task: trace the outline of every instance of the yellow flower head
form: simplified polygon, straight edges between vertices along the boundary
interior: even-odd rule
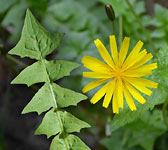
[[[129,54],[127,58],[126,58],[130,42],[130,38],[126,37],[124,39],[119,52],[118,52],[115,38],[114,34],[109,37],[110,41],[110,46],[112,58],[105,47],[99,39],[96,39],[94,42],[102,58],[104,59],[105,63],[101,61],[96,58],[88,56],[84,56],[82,59],[82,62],[86,68],[90,69],[93,72],[83,72],[83,76],[89,78],[96,78],[98,79],[91,82],[83,88],[83,94],[102,84],[107,83],[91,98],[91,103],[95,104],[105,95],[103,103],[103,107],[107,108],[112,98],[112,103],[113,113],[119,113],[119,108],[124,108],[123,95],[124,95],[126,101],[129,107],[132,111],[136,110],[136,105],[135,107],[134,101],[132,97],[142,104],[143,104],[147,101],[143,97],[138,91],[139,91],[149,96],[153,93],[149,88],[157,88],[158,84],[157,83],[140,77],[152,74],[152,70],[157,68],[157,63],[148,64],[144,65],[146,63],[153,57],[151,53],[147,53],[146,49],[140,51],[143,45],[143,41],[139,41]]]

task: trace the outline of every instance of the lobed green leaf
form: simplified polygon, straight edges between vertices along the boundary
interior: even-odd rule
[[[41,61],[38,61],[24,69],[11,83],[12,84],[27,84],[25,85],[30,86],[36,83],[42,82],[46,82],[47,81],[46,74],[45,70],[44,69]]]
[[[90,125],[78,119],[71,114],[65,111],[57,110],[56,110],[53,109],[46,113],[46,114],[42,122],[35,132],[36,135],[42,134],[46,134],[48,138],[51,136],[55,135],[62,132],[62,130],[59,125],[59,122],[57,114],[59,114],[62,121],[64,127],[66,131],[66,133],[79,132],[82,128],[86,128],[90,127]]]
[[[48,74],[51,80],[54,81],[59,79],[65,76],[69,76],[71,71],[79,67],[80,65],[77,63],[72,62],[68,61],[58,60],[54,60],[50,61],[46,61],[46,66]]]
[[[22,114],[23,114],[36,111],[39,115],[40,114],[45,111],[46,111],[52,107],[55,107],[55,105],[53,101],[49,85],[47,82],[35,95],[32,99],[24,109],[22,112]],[[61,108],[74,105],[75,106],[81,101],[86,99],[88,98],[84,95],[73,91],[68,89],[63,88],[60,86],[54,83],[52,85],[54,91],[55,97],[56,98],[58,107]]]
[[[21,57],[28,57],[34,59],[39,60],[42,58],[44,58],[54,50],[59,45],[60,41],[64,34],[60,33],[62,34],[56,33],[58,34],[52,34],[50,33],[42,27],[29,10],[29,8],[26,13],[26,16],[24,25],[20,41],[18,43],[9,53],[9,54],[13,54],[18,55]]]
[[[27,84],[25,85],[30,86],[36,83],[43,82],[47,82],[47,75],[44,67],[42,62],[40,61],[37,62],[29,66],[22,71],[11,83],[12,84]],[[51,80],[54,81],[59,79],[65,76],[71,75],[70,74],[70,72],[76,68],[79,67],[79,64],[72,62],[60,60],[55,60],[49,61],[45,60],[45,63],[47,68],[47,72]]]
[[[90,148],[83,143],[77,136],[73,135],[69,135],[64,139],[67,141],[68,145],[69,148],[67,149],[72,150],[90,150]],[[61,138],[59,138],[59,135],[55,137],[52,142],[50,148],[50,150],[67,150],[64,142],[66,142]]]
[[[58,60],[46,61],[45,57],[53,51],[59,44],[61,39],[64,34],[51,34],[42,27],[29,10],[27,10],[25,21],[20,41],[19,40],[18,44],[8,53],[18,55],[22,57],[26,57],[33,58],[39,61],[24,69],[12,82],[12,84],[25,84],[28,86],[41,82],[46,82],[43,86],[35,95],[22,112],[22,114],[35,111],[39,114],[52,108],[45,116],[41,124],[37,130],[36,129],[36,134],[45,134],[49,137],[59,133],[61,134],[54,139],[50,148],[55,150],[55,143],[59,144],[56,147],[63,147],[74,150],[80,149],[83,150],[83,148],[87,150],[89,149],[85,144],[80,141],[80,139],[72,135],[68,135],[68,133],[75,132],[79,132],[83,128],[89,127],[88,124],[74,117],[74,116],[67,112],[59,110],[61,108],[73,105],[77,105],[80,101],[87,98],[85,95],[63,88],[53,82],[65,76],[69,76],[71,71],[79,66],[79,64],[73,62]],[[66,141],[66,143],[62,143],[62,141]],[[62,136],[60,139],[60,135]]]

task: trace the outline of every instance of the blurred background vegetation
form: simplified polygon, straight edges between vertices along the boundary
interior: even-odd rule
[[[28,88],[23,85],[10,85],[10,81],[27,65],[34,62],[28,59],[21,59],[17,57],[10,56],[6,53],[18,42],[23,24],[26,9],[29,8],[44,27],[51,32],[62,32],[66,33],[58,49],[51,55],[47,58],[69,60],[81,63],[81,59],[84,55],[88,55],[100,58],[93,41],[98,37],[109,49],[109,35],[113,33],[112,25],[105,12],[104,5],[108,3],[113,6],[116,16],[115,24],[118,32],[119,28],[123,30],[123,35],[131,38],[131,49],[139,39],[145,43],[144,47],[155,56],[160,49],[166,49],[160,55],[165,56],[163,61],[168,63],[167,59],[168,41],[168,0],[129,0],[132,8],[128,5],[127,0],[0,0],[0,150],[47,150],[51,139],[47,140],[45,136],[34,136],[33,133],[36,127],[40,124],[43,114],[39,117],[34,113],[23,115],[19,114],[29,101],[36,91],[41,85],[36,85],[36,87]],[[89,100],[80,103],[77,108],[72,107],[67,110],[76,116],[92,125],[90,129],[84,130],[78,135],[92,150],[168,150],[168,134],[166,126],[163,120],[162,109],[162,105],[167,94],[161,95],[156,95],[163,100],[151,111],[147,111],[141,116],[127,124],[127,121],[115,128],[110,124],[111,108],[107,109],[101,108],[101,101],[95,105],[91,105]],[[72,73],[72,76],[64,78],[58,81],[60,85],[81,92],[82,87],[88,83],[89,79],[83,79],[81,75],[84,68],[81,67]],[[164,75],[160,74],[157,78],[166,83],[167,71]],[[87,95],[90,97],[94,92],[91,92]],[[167,85],[162,89],[166,91]],[[118,39],[119,32],[116,33]]]

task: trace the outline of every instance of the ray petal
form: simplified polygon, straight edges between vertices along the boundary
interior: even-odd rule
[[[107,74],[103,73],[91,72],[83,72],[83,77],[92,78],[108,78],[109,79],[113,77],[113,75],[111,74],[105,73]]]
[[[119,107],[117,99],[117,94],[116,87],[115,87],[113,96],[112,105],[113,113],[114,113],[118,114],[119,112]]]
[[[124,78],[126,79],[123,79],[127,81],[131,84],[141,92],[149,96],[152,94],[152,91],[149,89],[145,87],[145,85],[140,84],[142,83],[136,82],[137,81],[133,79],[135,78]]]
[[[132,111],[136,110],[136,107],[132,97],[127,89],[123,83],[123,92],[127,103],[129,107]]]
[[[138,42],[129,55],[126,60],[124,64],[124,65],[128,66],[127,65],[133,62],[131,61],[133,60],[138,57],[136,56],[140,53],[139,52],[141,49],[143,45],[143,42],[142,41],[138,41]]]
[[[144,50],[139,53],[137,58],[131,61],[133,62],[126,65],[123,65],[122,70],[124,71],[129,69],[133,67],[134,65],[135,67],[135,63],[136,64],[142,60],[147,54],[147,52],[145,48]]]
[[[143,58],[139,61],[135,63],[132,67],[132,69],[133,69],[137,68],[141,66],[153,58],[152,54],[150,53],[148,54]]]
[[[139,70],[140,71],[131,70],[122,74],[124,75],[122,76],[129,77],[141,77],[146,76],[152,74],[152,71],[144,71],[146,72]]]
[[[132,78],[135,82],[141,85],[145,85],[145,87],[153,88],[157,88],[158,87],[158,83],[155,82],[147,79],[141,78]]]
[[[130,42],[130,38],[126,37],[125,37],[122,43],[119,54],[119,63],[121,67],[126,57],[128,50]]]
[[[107,108],[108,107],[110,102],[112,98],[113,93],[115,88],[115,84],[116,80],[115,79],[111,81],[110,82],[110,83],[107,90],[103,103],[103,107]]]
[[[109,82],[107,83],[100,89],[98,91],[92,98],[90,101],[90,102],[94,104],[98,102],[105,94],[106,93],[108,88]]]
[[[112,57],[115,63],[116,65],[118,61],[118,53],[117,46],[116,42],[115,35],[111,35],[109,36],[110,42],[110,46]]]
[[[153,70],[157,68],[157,63],[154,63],[150,64],[144,65],[134,70],[136,71],[140,71],[141,69],[142,72],[149,71]],[[133,69],[132,68],[132,70],[133,70]]]
[[[114,64],[111,57],[108,52],[104,45],[103,44],[99,39],[96,39],[94,42],[101,56],[105,61],[107,64],[113,68],[114,68]]]
[[[117,81],[117,86],[116,84],[117,92],[117,97],[118,103],[120,108],[123,108],[123,96],[122,83],[123,85],[121,78],[118,78]]]
[[[111,72],[112,71],[111,67],[108,66],[108,65],[101,61],[96,58],[89,56],[85,56],[82,58],[82,62],[86,68],[90,69],[91,71],[100,72],[106,73],[107,72]]]
[[[128,90],[135,99],[142,104],[144,104],[146,101],[140,93],[130,84],[126,81],[124,80],[125,85]]]
[[[129,77],[140,77],[152,74],[152,70],[156,69],[157,67],[157,63],[151,63],[153,64],[148,64],[135,69],[132,69],[132,68],[124,72],[123,75]]]
[[[87,84],[82,90],[83,93],[85,93],[91,90],[104,83],[108,81],[110,79],[97,79],[99,80],[95,80]]]

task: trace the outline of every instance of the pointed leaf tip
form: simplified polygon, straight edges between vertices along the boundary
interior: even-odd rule
[[[31,12],[29,8],[27,8],[26,13],[27,14]]]
[[[24,57],[28,57],[32,59],[40,60],[42,56],[42,58],[44,58],[55,50],[58,46],[64,34],[60,33],[51,34],[43,27],[42,27],[38,21],[33,15],[29,9],[27,9],[26,14],[25,20],[22,32],[21,38],[17,45],[8,53],[11,54],[17,55],[23,58]],[[41,38],[42,37],[44,38]]]
[[[39,60],[38,62],[36,62],[33,64],[29,66],[22,71],[21,72],[11,83],[12,84],[27,84],[25,85],[30,86],[36,83],[43,82],[47,81],[46,77],[46,73],[43,68],[42,64]]]

